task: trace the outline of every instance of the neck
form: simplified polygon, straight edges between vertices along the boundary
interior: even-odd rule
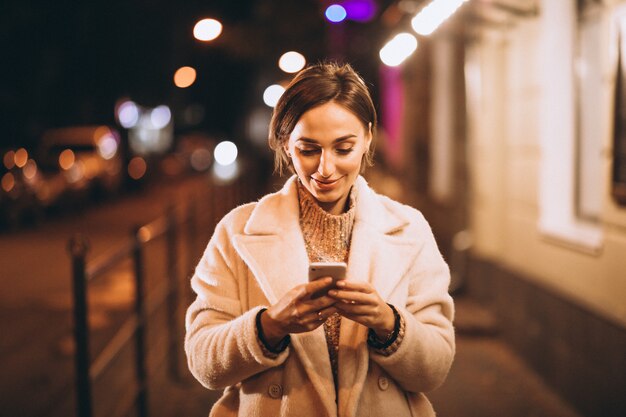
[[[322,209],[330,214],[339,215],[345,212],[350,208],[348,203],[349,199],[349,194],[334,202],[322,202],[316,199],[315,199],[318,204]]]

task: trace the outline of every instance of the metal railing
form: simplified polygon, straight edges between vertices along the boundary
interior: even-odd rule
[[[156,310],[164,306],[167,310],[166,325],[168,340],[165,352],[167,356],[168,376],[173,379],[180,379],[180,370],[178,366],[182,343],[182,320],[180,304],[181,298],[188,299],[180,290],[178,247],[182,236],[186,235],[187,251],[196,252],[198,225],[203,221],[208,230],[212,230],[219,219],[237,204],[256,197],[249,181],[241,180],[229,185],[218,186],[208,184],[207,198],[192,198],[177,207],[168,207],[166,214],[148,224],[134,228],[129,239],[117,248],[91,262],[87,262],[89,247],[88,239],[79,234],[70,239],[68,247],[72,259],[76,388],[76,404],[78,417],[93,417],[93,384],[132,341],[135,353],[134,361],[135,390],[126,390],[127,398],[118,401],[114,416],[127,414],[134,405],[140,417],[149,417],[147,354],[146,332],[149,319]],[[89,309],[88,296],[88,284],[104,276],[130,258],[132,262],[132,270],[134,289],[132,312],[93,360],[90,354],[90,330],[88,320]],[[166,278],[154,289],[148,292],[146,288],[145,269],[146,259],[145,246],[158,239],[166,239]],[[196,253],[187,256],[189,272],[197,258]]]

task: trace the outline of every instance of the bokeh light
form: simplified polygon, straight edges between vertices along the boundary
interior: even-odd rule
[[[5,167],[10,170],[11,169],[15,166],[15,151],[11,150],[5,153],[3,157],[3,162]]]
[[[160,105],[153,109],[150,114],[150,120],[153,126],[158,129],[162,129],[170,123],[171,119],[171,112],[168,106],[164,105]]]
[[[416,50],[418,43],[416,38],[412,35],[408,33],[400,33],[387,43],[380,51],[379,55],[383,63],[388,66],[398,66]]]
[[[227,184],[231,182],[236,179],[239,173],[239,164],[235,161],[228,165],[214,164],[212,168],[212,173],[214,180],[219,184]]]
[[[177,87],[182,88],[186,88],[192,85],[196,80],[196,71],[194,68],[187,66],[183,66],[176,71],[174,75],[174,83]]]
[[[136,156],[129,161],[128,168],[128,172],[129,176],[133,179],[138,180],[144,176],[147,170],[147,166],[146,162],[143,157]]]
[[[411,24],[416,33],[426,36],[431,34],[467,0],[434,0],[425,7],[411,20]]]
[[[344,8],[347,15],[347,19],[360,22],[366,22],[371,21],[374,17],[377,10],[377,6],[374,0],[344,0],[341,4]]]
[[[23,169],[23,173],[25,178],[28,180],[32,180],[36,175],[38,170],[36,162],[32,159],[29,159]]]
[[[236,145],[230,141],[222,141],[215,147],[214,152],[214,158],[217,163],[221,165],[229,165],[233,163],[236,159],[238,154],[238,150]]]
[[[336,4],[332,4],[326,9],[325,14],[326,18],[331,22],[336,23],[342,22],[346,17],[347,13],[344,7],[340,5]]]
[[[295,51],[290,51],[283,54],[280,58],[278,64],[280,69],[288,73],[294,73],[299,71],[305,66],[306,62],[305,57],[301,54]]]
[[[212,160],[212,154],[208,149],[204,148],[199,148],[192,151],[190,158],[190,164],[193,169],[201,172],[206,170],[210,167]]]
[[[15,166],[16,166],[20,168],[24,167],[28,160],[28,153],[25,148],[20,148],[15,152],[14,156],[14,160]]]
[[[59,158],[59,166],[64,170],[68,170],[74,165],[75,161],[75,156],[74,152],[70,149],[66,149],[60,153]]]
[[[137,105],[132,101],[126,101],[119,105],[117,112],[117,118],[121,126],[127,129],[134,127],[137,123],[139,119],[139,110]]]
[[[5,192],[9,192],[14,188],[15,184],[15,180],[14,175],[10,172],[5,174],[2,178],[1,182],[2,188]]]
[[[266,105],[270,107],[275,107],[275,106],[285,90],[285,88],[277,84],[275,84],[266,88],[263,94],[263,100]]]
[[[208,19],[203,19],[196,23],[194,27],[193,32],[195,38],[201,41],[211,41],[217,38],[221,34],[222,30],[222,24],[218,21],[214,19],[206,18]]]
[[[103,158],[108,160],[114,157],[117,152],[118,147],[118,143],[116,139],[110,134],[105,134],[98,142],[98,149],[97,147],[98,152]]]

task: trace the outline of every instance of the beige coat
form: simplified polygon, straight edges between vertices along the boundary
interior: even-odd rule
[[[356,216],[348,264],[347,279],[371,282],[383,299],[397,307],[406,324],[405,336],[398,350],[387,358],[377,353],[366,345],[367,328],[347,319],[342,319],[339,351],[338,402],[335,392],[323,326],[311,332],[292,335],[291,345],[274,360],[264,356],[255,333],[255,317],[260,308],[274,303],[291,288],[307,281],[308,259],[299,223],[299,210],[295,177],[291,177],[279,192],[265,196],[258,202],[238,207],[225,216],[218,225],[190,283],[198,296],[187,311],[185,348],[190,371],[208,389],[225,389],[223,395],[213,407],[210,416],[241,416],[252,417],[297,416],[360,417],[371,416],[416,417],[435,416],[430,403],[422,393],[437,388],[446,377],[454,355],[453,302],[448,294],[449,270],[438,249],[428,224],[419,211],[374,193],[361,176],[356,180],[357,198]]]

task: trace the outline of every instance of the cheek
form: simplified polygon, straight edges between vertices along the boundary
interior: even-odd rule
[[[338,167],[342,167],[340,169],[346,173],[359,173],[362,159],[362,153],[356,153],[348,158],[346,158],[339,163],[338,162]]]
[[[317,164],[315,158],[303,158],[295,156],[292,159],[294,167],[298,172],[308,172],[317,168]]]

